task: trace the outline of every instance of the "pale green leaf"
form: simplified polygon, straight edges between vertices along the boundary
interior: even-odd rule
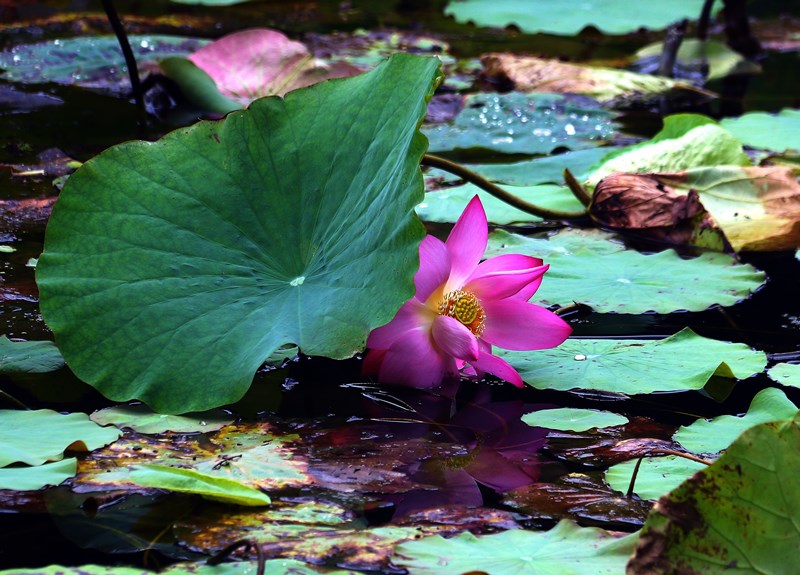
[[[542,409],[522,416],[522,421],[529,425],[555,430],[580,432],[592,429],[625,425],[629,420],[625,417],[611,412],[598,410],[571,408],[558,408],[556,409]]]
[[[91,420],[101,425],[113,424],[120,428],[129,428],[143,434],[157,434],[169,431],[179,433],[208,432],[216,431],[224,426],[233,422],[234,418],[222,410],[183,416],[177,416],[157,413],[142,404],[134,405],[120,405],[96,411],[89,416]]]
[[[747,146],[781,152],[792,150],[800,150],[800,110],[787,108],[776,114],[761,112],[749,112],[737,118],[725,118],[719,123],[729,131]]]
[[[695,473],[707,467],[705,464],[677,456],[658,456],[643,459],[638,471],[633,492],[643,499],[656,499],[677,487],[684,481]],[[623,493],[627,493],[633,472],[638,460],[630,460],[625,462],[611,466],[605,473],[605,480],[612,488]]]
[[[770,378],[780,384],[791,387],[800,387],[800,364],[790,363],[778,363],[770,368],[767,373]]]
[[[5,489],[21,491],[36,490],[49,485],[58,485],[67,479],[74,476],[77,470],[77,461],[74,457],[62,460],[35,466],[4,467],[0,469],[0,489]]]

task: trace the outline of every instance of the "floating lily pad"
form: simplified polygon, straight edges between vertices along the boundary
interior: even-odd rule
[[[522,421],[529,425],[555,430],[568,431],[585,431],[591,429],[617,426],[626,424],[629,420],[625,417],[611,412],[598,410],[571,408],[559,408],[538,410],[523,416]]]
[[[560,147],[576,150],[597,146],[610,139],[615,134],[615,126],[610,112],[588,97],[566,96],[555,94],[524,94],[517,91],[505,94],[491,93],[472,94],[466,97],[464,107],[452,123],[427,127],[424,131],[430,141],[430,152],[437,152],[458,149],[481,148],[507,153],[546,154]]]
[[[178,433],[208,432],[215,431],[233,422],[233,418],[224,411],[220,411],[197,414],[190,416],[178,416],[155,413],[142,403],[135,405],[121,405],[103,409],[95,412],[90,415],[91,420],[101,425],[113,424],[121,428],[129,428],[143,434],[156,434],[170,431]]]
[[[800,552],[800,531],[796,519],[800,513],[800,456],[796,446],[800,444],[800,416],[792,420],[760,424],[744,432],[714,464],[699,472],[656,503],[641,533],[636,551],[628,566],[630,573],[721,573],[729,570],[724,566],[735,566],[735,572],[789,574],[794,570],[793,558]],[[659,549],[655,558],[652,549]]]
[[[767,373],[771,379],[783,385],[793,387],[800,387],[800,364],[784,363],[778,363],[769,369]]]
[[[121,433],[115,427],[101,427],[89,420],[88,416],[82,413],[61,414],[51,410],[43,409],[31,411],[0,410],[0,468],[19,461],[31,465],[40,465],[48,461],[55,461],[63,459],[63,452],[68,448],[91,451],[115,441]]]
[[[157,142],[126,142],[88,161],[70,177],[51,216],[37,273],[42,313],[70,367],[81,378],[114,400],[140,399],[159,412],[176,413],[207,410],[240,399],[261,363],[283,344],[294,343],[306,354],[345,358],[362,349],[369,330],[385,323],[413,293],[413,276],[418,266],[418,247],[425,230],[412,211],[422,198],[422,179],[418,164],[426,146],[416,130],[439,75],[437,60],[399,54],[371,72],[356,77],[321,83],[280,98],[264,98],[218,122],[205,122],[171,133]]]
[[[18,342],[9,340],[7,336],[0,336],[0,373],[10,374],[31,373],[45,373],[57,370],[64,366],[64,360],[54,343],[49,341],[28,341]]]
[[[684,38],[680,45],[677,55],[677,63],[687,69],[699,71],[707,67],[708,72],[706,76],[706,80],[713,80],[736,74],[755,73],[760,70],[760,66],[744,57],[721,42],[710,40],[701,40],[694,38]],[[647,59],[653,62],[655,71],[661,58],[664,48],[663,42],[658,42],[644,47],[636,52],[635,57],[639,60]]]
[[[800,110],[794,109],[783,109],[780,113],[776,114],[761,112],[749,112],[737,118],[726,118],[720,121],[721,125],[746,145],[756,148],[761,148],[779,152],[791,150],[800,150]]]
[[[633,491],[642,499],[656,499],[669,492],[695,473],[706,468],[705,464],[677,456],[661,456],[645,458],[640,465]],[[605,479],[608,484],[619,492],[627,493],[637,460],[631,460],[611,466],[605,473]]]
[[[693,259],[683,259],[672,249],[649,255],[626,249],[609,234],[597,232],[563,231],[547,239],[526,237],[499,230],[491,234],[486,257],[506,253],[520,253],[542,258],[550,267],[533,301],[546,305],[567,305],[573,302],[582,303],[601,313],[613,312],[634,314],[649,311],[667,313],[678,310],[701,311],[713,305],[729,306],[746,298],[760,287],[766,275],[749,265],[738,264],[733,257],[720,253],[705,253]]]
[[[156,572],[139,568],[112,566],[84,565],[77,567],[66,567],[55,565],[33,569],[22,569],[18,568],[0,571],[0,575],[157,575],[215,575],[256,575],[259,571],[259,564],[255,561],[243,561],[225,562],[218,565],[209,565],[204,561],[194,563],[176,563]],[[263,575],[358,575],[355,571],[322,569],[299,561],[287,559],[271,559],[263,562]]]
[[[401,544],[396,549],[392,562],[416,575],[460,575],[470,572],[478,572],[490,575],[528,575],[538,573],[557,573],[561,575],[583,575],[589,571],[596,575],[617,575],[622,572],[635,540],[635,535],[618,538],[601,529],[595,528],[581,528],[568,521],[561,521],[557,526],[546,532],[534,532],[522,530],[510,530],[495,534],[478,537],[467,531],[447,540],[440,536],[433,536]]]
[[[693,114],[680,114],[664,118],[664,128],[650,140],[611,154],[588,179],[588,183],[593,186],[602,178],[613,173],[644,173],[677,172],[697,167],[714,166],[749,166],[751,162],[742,149],[742,144],[735,136],[712,120],[704,116]]]
[[[672,437],[688,450],[698,454],[708,453],[715,454],[725,449],[745,430],[758,424],[785,419],[792,419],[798,411],[797,406],[787,398],[784,392],[776,388],[767,388],[755,395],[746,414],[742,416],[724,415],[708,420],[699,420],[687,426],[680,428]]]
[[[5,467],[0,469],[0,489],[5,489],[21,491],[36,490],[49,485],[58,485],[67,479],[74,476],[77,470],[77,461],[74,457],[62,460],[35,466]]]
[[[45,42],[16,46],[0,54],[0,66],[4,71],[1,77],[10,81],[25,83],[38,83],[53,82],[61,84],[75,84],[86,87],[114,89],[130,89],[125,61],[115,36],[78,36],[74,38],[50,40]],[[145,36],[133,35],[128,38],[139,66],[144,62],[152,62],[171,56],[188,55],[207,43],[206,40],[164,35],[151,35]]]
[[[475,195],[479,196],[486,212],[489,223],[498,225],[525,224],[542,221],[542,219],[518,209],[471,184],[462,185],[426,193],[423,202],[417,206],[416,211],[420,218],[425,221],[453,223],[457,220],[464,208]],[[543,184],[535,186],[524,187],[500,186],[518,198],[548,209],[569,212],[579,213],[585,208],[565,186]]]
[[[199,495],[210,500],[237,505],[250,506],[258,506],[267,505],[272,501],[268,495],[259,490],[232,479],[204,473],[191,469],[152,464],[146,464],[132,467],[126,479],[138,485],[183,493]]]
[[[555,3],[544,0],[530,0],[526,2],[515,0],[451,0],[444,11],[460,22],[472,22],[480,26],[506,27],[512,25],[527,33],[545,33],[572,36],[590,25],[608,34],[628,34],[643,28],[662,29],[683,18],[698,19],[703,6],[703,0],[675,0],[665,4],[657,3],[649,4],[646,10],[635,0],[565,0]]]
[[[494,353],[513,365],[528,384],[538,389],[570,390],[575,389],[600,390],[631,395],[652,393],[659,391],[701,390],[713,375],[731,378],[743,379],[762,371],[766,364],[766,355],[743,344],[725,342],[704,338],[686,328],[663,340],[569,339],[555,349],[527,352],[498,350]]]

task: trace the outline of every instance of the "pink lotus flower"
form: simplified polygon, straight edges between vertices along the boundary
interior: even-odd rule
[[[488,240],[487,218],[479,198],[475,196],[469,203],[445,242],[428,235],[420,245],[420,267],[414,279],[417,294],[405,303],[389,323],[372,331],[367,340],[368,351],[363,368],[365,374],[376,375],[381,382],[427,388],[439,385],[447,377],[457,376],[459,371],[480,376],[488,372],[521,388],[524,382],[516,370],[504,360],[492,354],[492,345],[512,350],[534,350],[554,347],[562,343],[571,332],[570,326],[552,312],[528,302],[538,288],[548,267],[538,258],[514,254],[502,255],[481,262]]]

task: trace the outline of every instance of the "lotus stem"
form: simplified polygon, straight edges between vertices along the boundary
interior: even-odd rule
[[[691,454],[670,449],[660,449],[656,448],[649,455],[659,454],[666,455],[671,455],[684,458],[693,461],[706,465],[711,465],[713,462],[700,458]],[[625,497],[628,498],[632,497],[636,480],[640,466],[644,457],[644,455],[638,459],[633,471],[627,492],[626,493]]]
[[[588,215],[585,211],[577,212],[565,212],[544,208],[523,200],[494,184],[462,165],[434,155],[425,154],[421,161],[421,165],[437,168],[449,172],[478,187],[504,202],[524,212],[546,220],[570,220],[584,218]]]
[[[102,0],[102,4],[110,24],[117,38],[126,63],[131,84],[132,94],[137,108],[138,120],[140,127],[145,126],[147,121],[147,115],[144,102],[144,97],[142,87],[139,76],[138,67],[126,33],[112,0]]]
[[[576,198],[587,208],[590,206],[592,199],[591,195],[587,191],[578,181],[568,168],[564,168],[563,175],[567,186]]]

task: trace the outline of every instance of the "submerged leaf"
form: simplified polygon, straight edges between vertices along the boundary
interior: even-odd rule
[[[743,379],[762,371],[766,364],[766,355],[743,344],[723,342],[702,337],[686,328],[665,339],[653,341],[639,340],[569,339],[557,348],[530,352],[519,352],[499,350],[495,353],[513,365],[528,384],[538,389],[570,390],[575,389],[600,390],[630,395],[652,393],[658,391],[701,390],[713,375]]]
[[[437,535],[401,544],[396,548],[393,563],[416,575],[461,575],[467,573],[478,572],[490,575],[527,575],[553,573],[564,575],[583,575],[589,571],[596,575],[617,575],[621,572],[635,542],[634,534],[619,539],[600,529],[579,527],[568,521],[561,521],[557,526],[547,532],[535,532],[520,530],[509,530],[495,534],[478,537],[468,532],[446,539]]]
[[[370,330],[385,323],[413,292],[413,279],[424,229],[412,211],[423,195],[419,162],[426,144],[416,129],[439,77],[437,60],[398,54],[376,69],[358,77],[327,82],[287,94],[286,99],[264,98],[218,122],[205,122],[171,133],[156,142],[129,142],[110,149],[86,163],[71,176],[53,211],[37,271],[43,314],[67,362],[76,374],[113,400],[141,399],[157,411],[168,413],[200,411],[235,401],[245,393],[259,365],[284,343],[296,343],[304,353],[345,359],[361,349]]]
[[[115,441],[121,434],[115,427],[101,427],[89,420],[88,416],[82,413],[62,414],[51,410],[43,409],[31,411],[0,410],[0,468],[19,461],[31,465],[40,465],[44,462],[62,460],[64,451],[68,448],[91,451]]]
[[[747,297],[764,283],[765,274],[748,265],[738,264],[733,257],[720,253],[705,253],[696,258],[684,259],[672,250],[646,255],[625,248],[622,244],[611,240],[613,236],[599,232],[563,231],[547,239],[532,238],[501,231],[491,234],[487,257],[503,253],[520,253],[542,258],[550,267],[533,301],[547,305],[566,305],[575,302],[587,305],[599,312],[640,313],[651,310],[662,314],[678,310],[701,311],[713,305],[729,306]]]
[[[800,553],[800,531],[796,519],[800,514],[800,456],[796,447],[800,444],[800,415],[791,420],[761,424],[744,432],[714,464],[696,474],[658,501],[643,528],[634,556],[628,565],[629,572],[665,575],[679,572],[720,573],[727,570],[725,566],[735,567],[736,573],[793,573],[794,567],[791,558]]]

